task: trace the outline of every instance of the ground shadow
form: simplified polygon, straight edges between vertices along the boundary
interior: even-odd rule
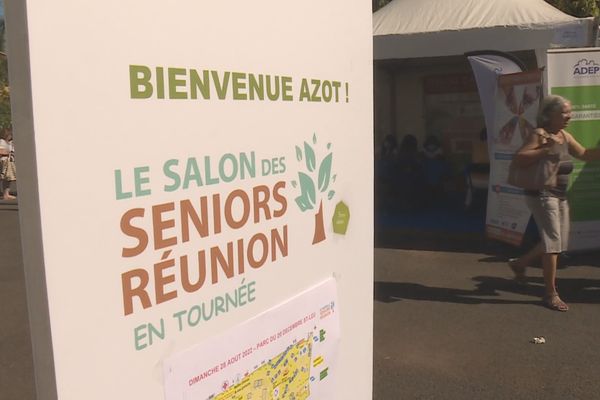
[[[513,257],[517,257],[523,254],[539,241],[537,233],[528,228],[529,232],[525,235],[521,245],[516,246],[487,238],[484,231],[471,232],[433,227],[392,228],[380,225],[376,219],[375,228],[375,248],[381,248],[451,252],[458,253],[482,253],[492,257],[496,256],[501,261]],[[442,215],[438,218],[443,220]]]
[[[561,269],[578,266],[583,266],[600,267],[600,251],[596,250],[592,251],[562,254],[559,258],[558,268]],[[515,249],[505,250],[493,255],[489,255],[478,260],[479,262],[488,263],[507,263],[510,258],[520,255]],[[541,268],[541,262],[539,261],[529,266],[535,268]]]
[[[496,277],[478,276],[471,279],[476,283],[475,288],[471,290],[440,287],[432,287],[416,283],[400,282],[390,282],[376,281],[374,285],[374,299],[379,302],[391,303],[403,300],[417,300],[467,304],[541,304],[540,299],[544,294],[543,278],[528,278],[527,284],[518,284],[514,280]],[[566,302],[600,304],[600,280],[592,279],[558,278],[557,285],[563,298]],[[523,295],[532,296],[532,300],[517,300],[499,299],[500,292],[505,292]]]
[[[596,250],[591,251],[572,253],[567,253],[561,257],[561,263],[567,266],[585,266],[600,267],[600,251]]]
[[[498,288],[487,285],[477,285],[475,289],[471,290],[439,287],[432,287],[416,283],[394,282],[388,282],[376,281],[374,288],[374,299],[379,302],[387,303],[391,303],[403,300],[412,300],[435,301],[451,303],[470,304],[533,304],[540,301],[519,301],[493,298],[499,296]],[[519,290],[519,285],[510,280],[505,280],[505,286],[511,286],[513,290]]]
[[[557,278],[556,285],[562,298],[570,302],[579,303],[600,304],[600,279],[574,278]],[[498,291],[509,292],[540,297],[544,295],[544,285],[543,278],[539,277],[527,277],[526,284],[518,284],[511,280],[495,277],[480,276],[472,278],[477,284],[478,290],[485,292]]]

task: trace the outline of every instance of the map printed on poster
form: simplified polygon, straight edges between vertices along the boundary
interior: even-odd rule
[[[163,365],[166,400],[287,400],[334,399],[334,382],[340,334],[336,283],[334,277],[329,279],[303,292],[248,321],[216,337],[211,338],[196,346],[166,359]]]
[[[495,128],[492,135],[488,135],[492,152],[491,162],[495,164],[491,169],[490,180],[491,189],[488,196],[486,230],[489,237],[504,241],[516,245],[520,245],[531,214],[523,200],[523,190],[507,184],[508,170],[514,154],[522,145],[524,138],[536,127],[536,116],[541,93],[541,70],[502,75],[498,79],[498,89],[496,99],[496,109]]]

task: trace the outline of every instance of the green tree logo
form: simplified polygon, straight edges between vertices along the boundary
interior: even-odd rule
[[[318,164],[315,150],[311,145],[305,141],[303,148],[296,146],[296,157],[299,163],[304,163],[306,168],[305,172],[298,172],[298,181],[294,180],[291,183],[294,188],[300,187],[300,195],[294,199],[296,203],[302,212],[315,209],[318,203],[318,210],[314,216],[315,224],[314,228],[313,245],[326,239],[324,226],[323,207],[323,196],[327,195],[327,200],[331,200],[336,192],[330,188],[330,184],[335,182],[336,175],[331,176],[332,170],[332,152],[329,152]],[[312,145],[317,146],[317,137],[314,133],[312,140]],[[331,142],[326,145],[327,151],[331,151]]]

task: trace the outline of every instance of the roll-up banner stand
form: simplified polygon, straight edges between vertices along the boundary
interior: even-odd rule
[[[523,190],[507,184],[509,165],[514,155],[522,145],[524,139],[532,130],[535,125],[535,119],[541,94],[541,70],[524,71],[520,61],[507,54],[491,51],[466,53],[475,75],[486,123],[488,149],[490,156],[490,167],[486,221],[486,237],[501,241],[517,246],[521,245],[531,214],[525,203]]]
[[[371,4],[367,2],[219,2],[135,0],[98,2],[25,0],[6,2],[10,72],[19,181],[19,204],[38,399],[113,399],[182,400],[231,399],[371,399],[372,393],[373,206],[372,201],[372,64]]]
[[[486,232],[488,237],[509,243],[517,246],[521,245],[531,214],[525,203],[525,195],[523,190],[508,184],[508,176],[509,166],[515,154],[522,145],[526,137],[534,130],[537,111],[542,90],[541,69],[531,71],[500,75],[498,79],[498,89],[496,93],[495,126],[492,135],[488,134],[488,144],[490,151],[490,167],[491,167],[486,219]]]
[[[571,101],[573,110],[572,118],[567,130],[585,147],[600,147],[600,48],[580,48],[580,49],[548,50],[548,81],[549,93],[563,96]],[[568,191],[568,196],[571,212],[571,231],[569,247],[570,251],[594,249],[600,249],[600,162],[586,162],[576,161]]]

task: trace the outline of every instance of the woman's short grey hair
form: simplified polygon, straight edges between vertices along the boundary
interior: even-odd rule
[[[566,104],[571,102],[560,95],[547,95],[542,101],[539,107],[537,118],[537,126],[543,128],[547,126],[550,120],[552,114],[558,110],[562,110],[562,107]]]

